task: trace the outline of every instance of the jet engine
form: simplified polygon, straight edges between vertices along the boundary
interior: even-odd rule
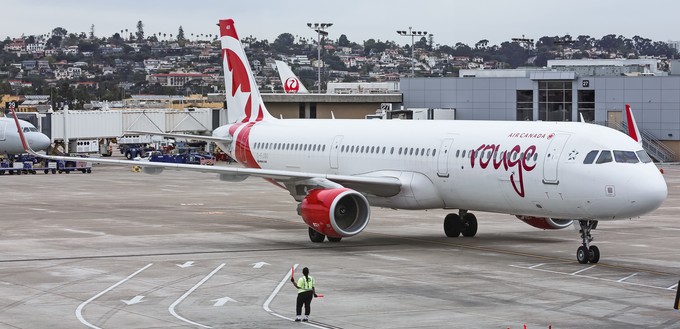
[[[516,217],[529,225],[537,228],[546,230],[553,229],[563,229],[568,227],[572,224],[573,220],[563,219],[556,219],[545,217],[541,217],[525,216],[517,215]]]
[[[361,194],[353,190],[346,188],[334,188],[332,189],[317,189],[311,190],[303,200],[299,207],[298,212],[305,222],[309,226],[316,231],[330,237],[349,237],[359,233],[367,226],[370,216],[370,206],[366,198]]]

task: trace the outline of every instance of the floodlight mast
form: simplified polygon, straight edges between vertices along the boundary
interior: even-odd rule
[[[322,36],[326,36],[329,34],[326,30],[334,24],[332,23],[307,23],[307,26],[311,29],[317,32],[317,56],[318,78],[317,82],[318,86],[318,93],[321,93],[321,60],[320,56],[321,48],[321,43],[320,43]]]
[[[411,38],[411,71],[411,77],[415,77],[415,73],[414,69],[415,65],[414,50],[414,37],[417,36],[423,36],[427,35],[427,31],[413,31],[411,26],[410,28],[409,26],[409,32],[401,30],[396,31],[399,35],[404,36],[410,36]]]

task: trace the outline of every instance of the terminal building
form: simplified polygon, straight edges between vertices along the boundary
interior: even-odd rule
[[[631,104],[639,128],[645,137],[646,148],[650,154],[661,161],[677,161],[680,154],[680,62],[672,61],[670,73],[657,71],[657,60],[561,60],[549,61],[547,68],[537,69],[487,70],[461,70],[459,78],[403,78],[400,85],[405,108],[456,108],[456,120],[532,120],[555,121],[578,121],[581,116],[588,122],[593,122],[620,129],[624,118],[625,104]]]

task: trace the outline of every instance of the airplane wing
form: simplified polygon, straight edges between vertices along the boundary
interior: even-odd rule
[[[224,175],[228,178],[240,178],[244,179],[251,176],[273,180],[284,183],[294,183],[300,181],[314,180],[329,181],[343,186],[352,188],[358,191],[381,196],[393,196],[400,192],[402,184],[398,177],[365,175],[359,176],[325,174],[254,168],[231,167],[173,163],[153,162],[146,160],[121,160],[97,158],[54,156],[39,154],[29,149],[27,152],[37,157],[53,160],[90,162],[126,166],[140,166],[147,173],[157,174],[166,169],[171,170],[185,170]]]
[[[195,135],[187,134],[179,134],[158,132],[144,131],[127,131],[124,133],[129,134],[154,135],[162,136],[166,137],[177,138],[191,139],[200,140],[211,142],[231,142],[232,140],[231,138],[227,138],[212,136]]]
[[[359,176],[343,175],[336,175],[253,168],[230,167],[158,162],[129,160],[121,160],[94,158],[58,156],[52,156],[40,154],[32,150],[26,141],[15,112],[11,109],[25,151],[37,157],[52,160],[93,162],[126,166],[140,166],[148,173],[157,174],[166,169],[175,170],[187,170],[225,175],[228,180],[240,180],[251,176],[269,179],[284,183],[293,183],[301,181],[317,180],[323,185],[329,181],[334,183],[353,188],[358,191],[383,196],[392,196],[400,193],[402,182],[396,177],[363,175]]]

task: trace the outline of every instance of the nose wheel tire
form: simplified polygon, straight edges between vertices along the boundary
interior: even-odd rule
[[[327,236],[327,240],[330,242],[340,242],[342,239],[342,237],[333,237]]]
[[[585,246],[582,246],[577,249],[577,251],[576,256],[578,261],[580,264],[584,264],[588,263],[589,259],[589,254],[590,254],[588,250]]]
[[[600,258],[600,252],[598,247],[593,245],[589,247],[589,262],[593,264],[599,263],[598,262]]]

